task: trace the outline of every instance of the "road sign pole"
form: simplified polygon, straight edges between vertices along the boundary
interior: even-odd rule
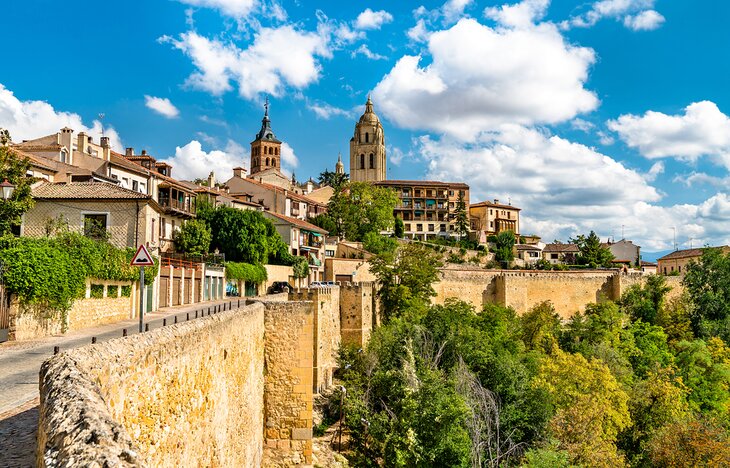
[[[139,291],[140,297],[139,304],[139,333],[143,333],[144,321],[144,266],[139,266],[140,274],[140,284]]]

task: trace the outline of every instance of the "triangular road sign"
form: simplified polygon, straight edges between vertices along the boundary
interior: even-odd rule
[[[143,243],[139,247],[135,255],[129,264],[132,266],[153,266],[154,264],[152,257],[144,245]]]

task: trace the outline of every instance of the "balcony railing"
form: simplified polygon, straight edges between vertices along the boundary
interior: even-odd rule
[[[159,204],[162,208],[190,214],[195,214],[195,208],[192,204],[190,200],[186,201],[182,201],[175,199],[160,198]]]

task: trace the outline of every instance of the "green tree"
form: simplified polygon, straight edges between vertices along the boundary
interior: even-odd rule
[[[514,261],[514,246],[516,241],[514,233],[511,231],[503,231],[496,235],[495,245],[496,243],[495,259],[504,265]]]
[[[231,261],[259,264],[266,263],[274,259],[282,261],[291,260],[287,247],[274,227],[274,225],[259,212],[252,210],[240,210],[223,206],[216,209],[205,216],[212,233],[211,248],[217,248],[226,255],[226,260]]]
[[[394,235],[397,239],[401,239],[403,238],[405,233],[403,220],[401,218],[397,217],[395,218],[394,231]]]
[[[705,342],[701,340],[696,340],[691,342],[685,341],[677,344],[676,364],[678,368],[678,373],[689,390],[688,401],[692,410],[697,412],[714,413],[726,417],[730,408],[730,364],[715,358]]]
[[[691,326],[695,336],[703,338],[711,336],[721,336],[726,342],[730,342],[730,253],[724,254],[719,248],[705,248],[699,262],[691,262],[688,266],[682,283],[694,304],[690,317]]]
[[[391,237],[387,237],[374,232],[369,232],[365,234],[363,241],[363,248],[367,251],[376,254],[380,254],[388,252],[393,252],[398,246],[398,241]]]
[[[318,181],[320,185],[329,186],[333,188],[335,192],[339,192],[349,181],[349,175],[345,173],[341,173],[341,174],[327,170],[326,170],[319,174]]]
[[[580,265],[588,265],[592,268],[601,267],[610,267],[614,257],[608,248],[602,246],[599,238],[593,230],[588,236],[580,235],[575,239],[570,240],[577,245],[580,251],[577,260]]]
[[[8,201],[0,199],[0,236],[10,233],[13,229],[20,226],[22,215],[33,207],[34,203],[31,193],[31,185],[35,180],[25,176],[30,168],[30,161],[26,158],[21,158],[13,149],[0,143],[0,183],[6,180],[15,186],[15,190]],[[5,130],[1,137],[10,141],[9,135]]]
[[[173,238],[176,250],[180,252],[196,255],[200,255],[207,254],[212,240],[212,234],[210,229],[203,220],[187,220],[174,234]]]
[[[304,257],[297,256],[292,258],[293,276],[299,280],[308,277],[309,273],[309,265],[307,259]]]
[[[470,226],[468,214],[463,191],[459,191],[459,193],[454,213],[456,220],[456,230],[459,236],[459,239],[462,240],[464,236],[468,236],[469,228]]]
[[[336,235],[337,231],[337,226],[334,220],[326,213],[324,213],[308,219],[308,222],[325,230],[331,235]]]
[[[328,214],[335,223],[337,235],[353,241],[361,241],[368,232],[379,232],[392,229],[394,222],[393,212],[397,200],[394,190],[382,187],[378,187],[366,182],[356,182],[347,184],[342,191],[335,193],[328,205]]]
[[[381,301],[384,318],[388,319],[404,312],[417,302],[424,304],[428,303],[431,297],[436,295],[432,285],[438,279],[438,269],[441,265],[439,256],[431,249],[417,243],[408,243],[392,252],[385,252],[370,259],[372,273],[376,276],[379,286],[377,293]]]
[[[541,350],[548,353],[558,344],[561,328],[561,322],[560,318],[551,302],[545,301],[535,306],[519,318],[522,324],[522,338],[528,349],[534,349]]]
[[[643,287],[639,284],[632,285],[622,296],[619,303],[623,311],[629,315],[633,320],[641,320],[650,324],[655,324],[658,315],[663,308],[666,295],[672,288],[667,286],[665,277],[658,275],[650,275],[647,279]]]

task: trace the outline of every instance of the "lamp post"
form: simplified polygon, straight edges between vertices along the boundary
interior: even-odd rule
[[[2,199],[5,201],[9,200],[12,196],[14,192],[15,188],[15,186],[6,179],[0,184],[0,186],[2,193]]]

